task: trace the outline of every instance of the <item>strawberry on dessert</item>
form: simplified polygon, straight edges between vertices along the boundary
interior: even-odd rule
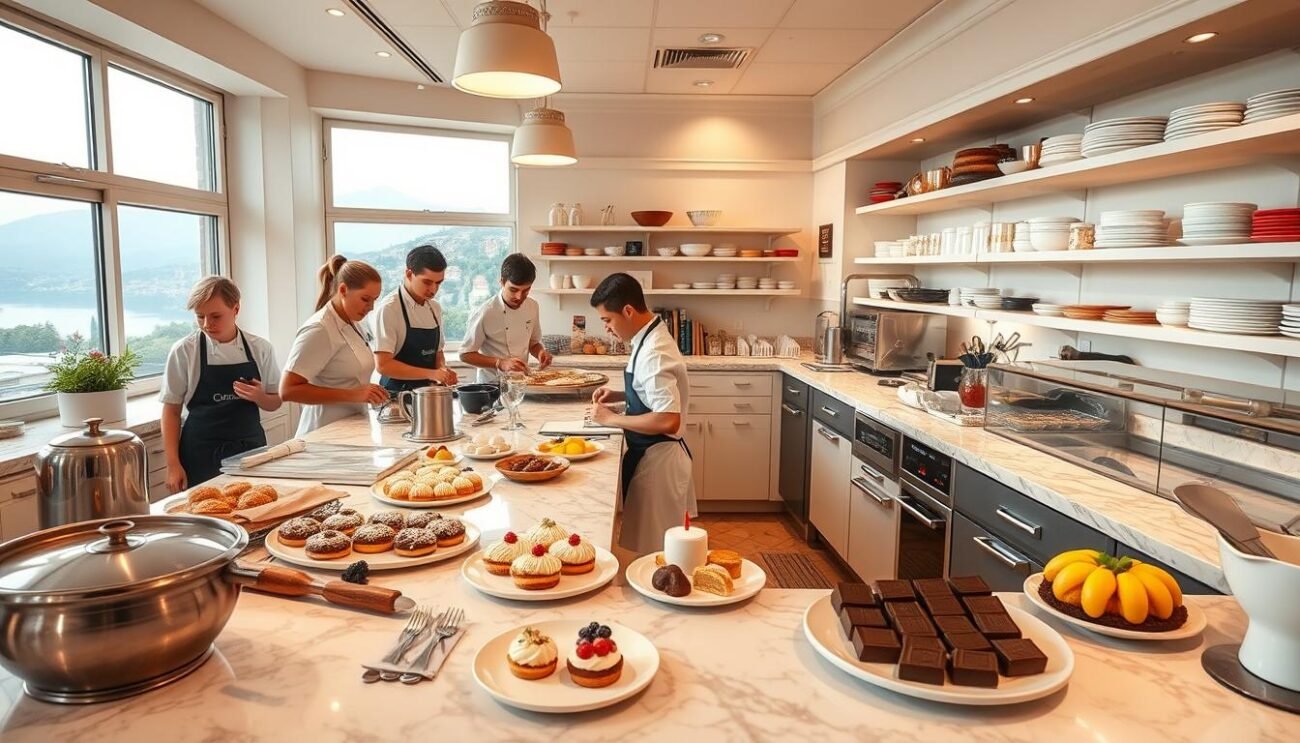
[[[593,571],[595,564],[596,552],[595,547],[575,533],[570,535],[567,539],[554,542],[549,549],[550,554],[559,559],[562,565],[562,574],[567,575],[574,575],[587,573]]]
[[[579,630],[577,643],[566,659],[566,663],[570,676],[576,684],[588,688],[600,688],[614,684],[620,678],[623,665],[623,658],[612,636],[612,629],[595,621]]]
[[[483,562],[486,570],[493,575],[505,576],[510,574],[510,568],[513,561],[521,555],[531,552],[533,545],[513,532],[507,532],[500,541],[492,544],[484,551]]]

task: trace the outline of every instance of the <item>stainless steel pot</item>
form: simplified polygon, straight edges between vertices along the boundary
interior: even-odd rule
[[[207,517],[147,515],[132,518],[82,522],[40,532],[0,545],[0,665],[24,681],[26,693],[40,700],[63,703],[101,702],[141,693],[174,681],[199,667],[212,652],[212,644],[234,610],[241,585],[283,595],[321,594],[330,602],[389,613],[410,607],[410,601],[391,589],[333,581],[321,584],[300,571],[268,566],[259,570],[235,565],[235,558],[248,543],[248,534],[237,524]]]
[[[454,428],[453,401],[451,388],[441,385],[430,385],[412,390],[402,390],[398,396],[398,403],[411,421],[411,430],[403,436],[410,440],[420,442],[435,442],[448,441],[459,437],[460,433]]]
[[[39,522],[42,529],[88,520],[149,513],[146,447],[132,431],[101,429],[102,418],[86,419],[85,430],[58,436],[38,453],[35,460],[38,484]]]

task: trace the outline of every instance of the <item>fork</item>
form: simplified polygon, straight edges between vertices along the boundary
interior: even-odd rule
[[[427,607],[421,607],[425,614],[425,620],[420,627],[406,642],[405,646],[400,649],[395,658],[389,662],[395,665],[400,664],[410,649],[424,638],[426,631],[430,631],[431,625],[441,622],[446,613],[446,611],[434,617],[432,610]],[[395,681],[400,678],[400,672],[388,670],[384,670],[380,672],[380,679],[387,682]]]
[[[434,650],[442,645],[443,641],[455,635],[459,630],[459,625],[464,621],[464,611],[456,608],[450,608],[441,616],[442,620],[435,630],[436,637],[430,640],[429,644],[411,665],[409,671],[401,675],[399,679],[402,683],[410,685],[416,684],[425,679],[422,673],[416,673],[415,669],[423,670],[427,668]]]
[[[427,626],[429,617],[427,611],[423,606],[413,612],[407,624],[400,634],[398,641],[391,651],[383,657],[382,662],[387,663],[395,662],[400,656],[404,654],[417,635],[421,633]],[[380,680],[381,673],[373,669],[367,669],[362,676],[362,680],[368,684]]]

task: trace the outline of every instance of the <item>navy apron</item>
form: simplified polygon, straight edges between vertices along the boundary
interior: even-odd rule
[[[405,326],[405,333],[403,345],[392,357],[396,360],[415,367],[431,370],[437,368],[437,355],[441,338],[441,328],[435,313],[435,328],[412,328],[400,286],[397,290],[397,297]],[[411,380],[398,380],[382,375],[379,383],[392,393],[419,388],[430,385],[431,381],[427,379]]]
[[[683,439],[663,434],[647,434],[625,429],[624,436],[626,447],[622,459],[621,472],[622,498],[626,499],[629,487],[639,463],[649,448],[658,443],[671,442],[679,443],[690,458],[690,452]],[[624,384],[626,408],[624,414],[628,416],[637,416],[653,412],[638,396],[633,386],[634,372],[624,369]],[[629,367],[634,369],[637,357],[662,319],[656,317],[633,354]]]
[[[199,352],[199,377],[194,392],[186,406],[187,416],[182,426],[179,445],[180,460],[190,487],[219,475],[221,460],[267,444],[257,404],[234,395],[233,385],[235,381],[260,379],[260,372],[242,330],[239,334],[247,360],[241,363],[222,365],[208,365],[207,338],[200,332],[197,341]]]

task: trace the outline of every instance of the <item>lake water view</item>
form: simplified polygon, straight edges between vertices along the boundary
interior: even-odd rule
[[[0,303],[0,327],[9,328],[21,325],[33,325],[51,322],[63,336],[78,331],[88,337],[95,313],[88,307],[55,307],[35,305]],[[138,336],[147,334],[159,325],[172,322],[194,322],[194,316],[182,307],[178,311],[165,313],[124,311],[127,336]]]

